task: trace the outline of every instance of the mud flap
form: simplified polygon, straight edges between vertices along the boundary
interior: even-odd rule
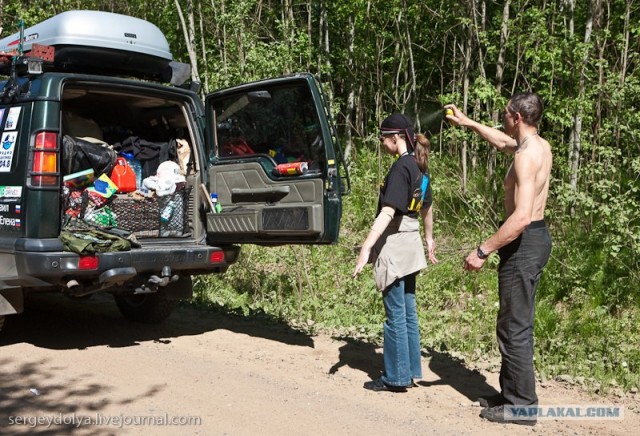
[[[24,303],[23,292],[22,288],[17,287],[15,288],[9,288],[0,290],[0,316],[5,315],[15,314],[22,313],[24,309]]]

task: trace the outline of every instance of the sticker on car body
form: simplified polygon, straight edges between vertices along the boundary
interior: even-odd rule
[[[5,199],[10,199],[21,198],[22,194],[22,186],[0,186],[0,198]]]
[[[10,107],[4,129],[7,130],[13,130],[17,129],[18,122],[22,108],[20,107],[12,107],[11,109]]]
[[[8,172],[11,170],[11,166],[17,137],[17,132],[7,132],[5,131],[2,135],[0,142],[0,172]]]

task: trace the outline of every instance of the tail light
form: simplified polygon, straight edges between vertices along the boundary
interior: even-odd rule
[[[78,265],[78,269],[81,270],[93,270],[97,269],[99,264],[99,260],[98,257],[92,256],[82,256],[79,258]]]
[[[224,251],[213,251],[210,253],[209,262],[212,264],[221,263],[225,261],[225,256]]]
[[[66,256],[60,259],[60,266],[62,270],[67,271],[78,271],[97,270],[99,266],[99,258],[96,256],[77,256]]]
[[[40,132],[35,136],[34,153],[32,168],[31,184],[36,187],[49,186],[56,186],[59,184],[57,172],[58,140],[58,134],[54,132]]]

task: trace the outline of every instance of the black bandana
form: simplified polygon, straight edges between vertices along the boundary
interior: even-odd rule
[[[382,121],[380,129],[383,135],[385,134],[400,133],[405,135],[412,151],[413,151],[415,142],[415,134],[411,120],[406,115],[399,113],[393,113]]]

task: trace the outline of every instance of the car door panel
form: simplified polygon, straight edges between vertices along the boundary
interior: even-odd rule
[[[290,243],[316,244],[331,243],[337,241],[341,211],[341,181],[337,162],[343,157],[336,155],[335,136],[327,118],[327,109],[315,79],[307,73],[266,80],[219,91],[207,97],[205,111],[210,162],[207,189],[216,195],[222,210],[218,213],[206,212],[207,234],[210,243],[253,243],[271,245]]]
[[[207,213],[207,222],[210,235],[220,240],[230,236],[235,232],[243,232],[254,237],[261,234],[264,241],[268,242],[271,237],[284,234],[293,235],[318,235],[323,233],[323,215],[322,211],[323,195],[323,182],[320,178],[302,180],[280,181],[271,180],[258,162],[246,162],[216,167],[211,176],[212,192],[216,193],[222,208],[221,213]]]

